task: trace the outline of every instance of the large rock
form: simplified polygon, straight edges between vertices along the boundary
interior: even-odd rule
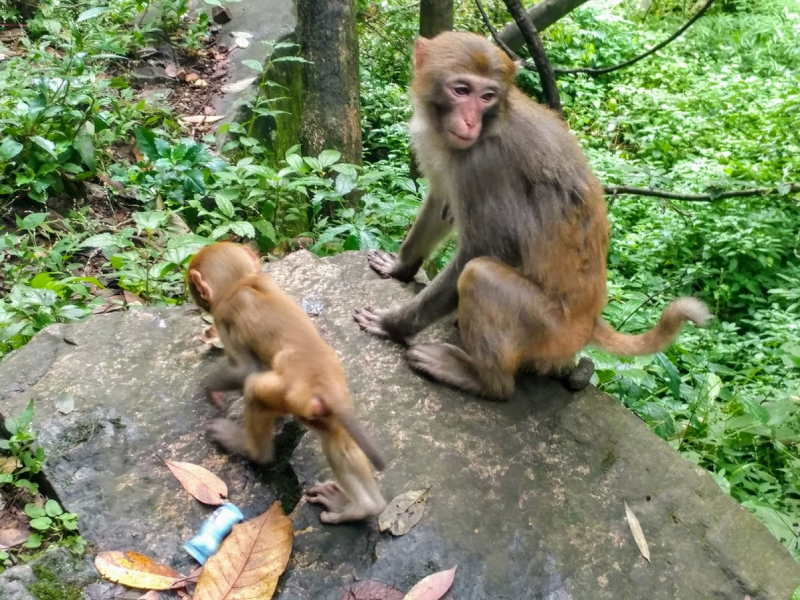
[[[364,255],[350,252],[325,261],[300,251],[268,268],[290,294],[320,314],[313,319],[346,366],[358,412],[390,461],[379,481],[387,499],[407,490],[430,487],[428,505],[421,522],[403,538],[379,533],[375,522],[329,527],[318,523],[318,508],[300,502],[292,514],[296,534],[292,558],[276,597],[280,599],[339,600],[343,587],[356,579],[378,579],[405,591],[425,574],[459,565],[453,593],[458,600],[477,599],[676,599],[787,600],[800,582],[800,567],[766,529],[721,490],[705,472],[685,460],[610,397],[591,388],[574,395],[548,379],[522,381],[516,395],[505,404],[482,401],[429,382],[408,371],[399,346],[362,334],[352,319],[353,309],[366,304],[385,306],[411,297],[418,285],[381,280],[369,272]],[[209,511],[184,494],[157,456],[201,463],[228,481],[231,498],[251,518],[280,496],[291,509],[300,488],[328,475],[314,436],[304,435],[287,465],[264,471],[220,454],[202,433],[215,412],[202,398],[198,380],[212,358],[198,337],[204,325],[195,311],[187,307],[111,314],[77,324],[50,327],[0,365],[0,409],[4,414],[20,412],[31,396],[36,401],[36,423],[50,458],[47,476],[67,508],[80,513],[82,533],[96,551],[129,548],[147,553],[187,571],[189,562],[181,547]],[[625,520],[624,501],[636,512],[650,546],[652,563],[641,557]],[[75,396],[75,413],[58,415],[53,404],[63,391]],[[457,335],[450,320],[420,337],[437,340]],[[284,454],[292,450],[297,437],[289,427],[284,437]]]

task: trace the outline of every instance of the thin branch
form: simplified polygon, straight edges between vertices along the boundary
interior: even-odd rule
[[[714,0],[707,0],[706,2],[693,17],[672,35],[649,50],[625,62],[613,66],[598,68],[563,68],[557,67],[553,69],[555,73],[562,74],[568,74],[585,73],[592,76],[596,76],[612,72],[629,66],[653,54],[677,38],[704,14],[711,6]]]
[[[528,49],[533,59],[540,77],[542,88],[549,107],[564,118],[560,97],[553,70],[546,53],[541,39],[529,16],[523,9],[520,0],[503,0],[507,8],[513,17],[525,40]]]
[[[622,194],[630,194],[695,202],[712,202],[726,198],[760,196],[772,193],[791,193],[800,192],[800,183],[793,182],[774,187],[764,188],[752,188],[722,192],[718,194],[686,194],[650,188],[641,188],[629,186],[604,186],[605,193],[614,196]],[[788,190],[780,190],[778,188],[788,186]]]
[[[521,59],[500,37],[498,32],[491,21],[482,4],[481,0],[475,0],[476,5],[480,13],[484,23],[490,32],[495,42],[509,57],[513,61],[517,61]]]

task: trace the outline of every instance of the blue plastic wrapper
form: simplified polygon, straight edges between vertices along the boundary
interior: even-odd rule
[[[207,559],[217,551],[222,541],[230,532],[233,526],[244,519],[242,512],[234,505],[226,502],[213,512],[202,524],[199,533],[184,545],[184,549],[196,560],[201,564],[205,563]]]

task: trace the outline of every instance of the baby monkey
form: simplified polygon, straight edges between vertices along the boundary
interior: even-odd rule
[[[212,313],[229,365],[206,378],[206,388],[212,401],[221,390],[244,389],[244,429],[227,419],[218,419],[210,426],[214,439],[230,452],[247,456],[257,463],[267,463],[273,459],[273,428],[276,417],[290,413],[318,433],[324,451],[337,482],[331,481],[314,485],[305,493],[309,502],[324,506],[320,518],[324,523],[339,523],[357,520],[381,513],[386,504],[372,475],[367,456],[378,471],[384,468],[383,458],[356,418],[344,371],[334,351],[322,338],[303,309],[266,274],[261,272],[258,258],[250,249],[234,243],[220,242],[201,249],[189,264],[187,282],[191,295],[200,307]]]

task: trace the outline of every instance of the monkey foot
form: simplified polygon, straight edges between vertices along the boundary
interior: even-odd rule
[[[308,489],[305,495],[309,503],[320,505],[325,509],[320,515],[320,520],[325,523],[332,524],[361,519],[365,514],[355,514],[363,511],[354,511],[353,503],[344,490],[335,481],[329,481],[317,484]]]
[[[576,392],[582,390],[588,386],[595,369],[593,362],[587,357],[582,357],[577,364],[562,381],[569,390]]]
[[[214,391],[208,390],[206,393],[209,402],[216,407],[221,409],[225,408],[226,401],[224,393],[219,391]]]
[[[383,278],[388,278],[392,277],[392,269],[395,263],[395,255],[387,252],[372,249],[368,251],[367,258],[369,266],[378,274]]]

